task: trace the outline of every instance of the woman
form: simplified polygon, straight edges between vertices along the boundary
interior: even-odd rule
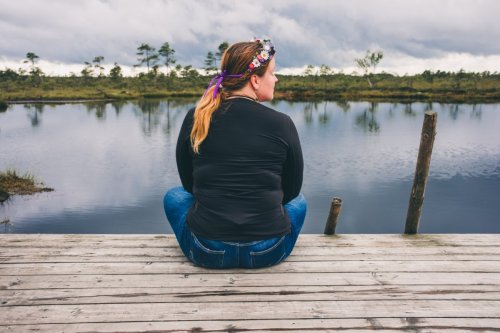
[[[278,80],[275,75],[275,50],[270,40],[256,40],[252,42],[236,43],[227,49],[221,63],[221,73],[216,76],[196,107],[187,113],[179,134],[176,152],[177,166],[182,185],[168,191],[164,198],[165,212],[184,254],[196,265],[209,268],[254,268],[270,266],[279,263],[291,253],[303,224],[306,212],[306,200],[300,193],[303,174],[303,161],[300,143],[296,129],[290,117],[258,103],[273,100],[274,86]]]

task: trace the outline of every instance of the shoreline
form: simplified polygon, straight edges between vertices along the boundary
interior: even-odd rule
[[[279,81],[275,88],[274,96],[276,100],[300,101],[322,100],[343,101],[380,101],[409,103],[414,102],[485,103],[500,103],[500,73],[450,73],[436,72],[400,77],[385,73],[368,75],[374,87],[367,86],[367,77],[341,74],[297,76],[288,76],[278,75]],[[0,79],[0,112],[7,104],[22,103],[61,103],[108,102],[158,98],[201,98],[211,77],[203,76],[169,77],[151,76],[144,76],[113,79],[108,77],[35,77],[21,76],[14,79]]]
[[[419,102],[470,103],[500,103],[500,87],[491,87],[480,89],[466,88],[458,89],[438,87],[433,88],[427,87],[387,87],[381,86],[376,88],[352,87],[347,86],[341,87],[321,87],[306,83],[302,86],[297,86],[286,82],[275,87],[274,100],[301,101],[321,100],[342,101],[402,102],[404,103]],[[4,109],[8,104],[47,103],[59,104],[64,103],[109,102],[115,102],[146,99],[173,99],[188,98],[199,99],[205,90],[205,86],[194,84],[190,87],[176,87],[177,90],[170,90],[162,86],[142,87],[135,87],[127,89],[119,89],[103,86],[95,86],[90,88],[60,87],[46,90],[41,87],[26,89],[0,90],[0,103]]]
[[[429,94],[425,93],[407,94],[374,94],[373,92],[357,94],[355,93],[340,93],[329,94],[314,92],[303,92],[299,93],[286,91],[279,91],[275,93],[274,100],[282,100],[299,102],[308,101],[356,101],[379,102],[400,102],[405,103],[424,102],[453,103],[470,103],[474,104],[479,103],[496,103],[500,102],[500,94],[491,96],[463,94]],[[200,98],[201,94],[155,94],[154,96],[142,95],[125,97],[113,97],[97,98],[93,97],[63,98],[59,99],[51,97],[24,98],[8,100],[2,100],[8,105],[13,104],[63,104],[101,102],[105,103],[121,101],[128,101],[144,99],[165,99],[188,98]]]

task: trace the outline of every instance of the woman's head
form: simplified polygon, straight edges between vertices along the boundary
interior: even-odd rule
[[[250,42],[241,42],[231,45],[225,52],[222,58],[221,65],[221,71],[228,75],[242,75],[239,77],[225,77],[222,82],[222,98],[230,96],[232,92],[242,89],[250,80],[253,75],[261,77],[265,75],[266,71],[274,58],[275,50],[270,40],[258,40]]]
[[[256,40],[251,42],[242,42],[231,45],[225,52],[222,58],[221,65],[221,73],[217,74],[211,82],[208,88],[196,107],[194,115],[193,125],[190,136],[193,149],[195,153],[199,153],[199,146],[207,137],[212,115],[214,111],[218,109],[220,105],[224,100],[233,95],[242,95],[254,98],[259,101],[267,101],[272,100],[274,91],[274,86],[278,79],[274,76],[275,61],[274,56],[275,50],[273,45],[270,40]]]

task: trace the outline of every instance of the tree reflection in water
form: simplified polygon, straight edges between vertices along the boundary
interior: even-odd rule
[[[471,118],[474,118],[480,120],[482,116],[482,104],[473,104],[472,106],[470,116],[471,114]]]
[[[312,124],[313,120],[313,112],[317,111],[318,107],[318,103],[314,101],[313,102],[309,102],[305,103],[304,108],[304,117],[306,124]]]
[[[147,136],[151,136],[152,133],[158,128],[161,123],[160,110],[160,100],[152,99],[141,99],[134,102],[134,113],[141,116],[140,120],[142,132]]]
[[[85,105],[88,113],[95,113],[96,118],[101,121],[104,121],[106,118],[106,108],[107,102],[86,102]]]
[[[141,130],[146,136],[150,136],[159,128],[166,137],[170,138],[182,122],[178,120],[179,116],[183,119],[187,111],[196,105],[197,99],[191,98],[176,98],[174,99],[142,99],[133,101],[121,100],[108,102],[100,101],[91,101],[82,103],[88,113],[94,114],[99,121],[106,121],[106,112],[113,110],[117,117],[124,111],[132,109],[133,113],[140,121]],[[388,107],[388,116],[392,119],[397,111],[402,111],[403,115],[414,118],[421,112],[432,111],[447,113],[452,120],[456,120],[462,115],[468,114],[470,118],[480,120],[482,116],[482,104],[454,104],[429,102],[425,103],[405,102],[403,103],[390,103]],[[341,100],[332,102],[328,101],[313,101],[300,103],[296,102],[273,100],[270,104],[277,109],[280,109],[280,104],[285,103],[291,107],[298,104],[302,105],[305,124],[310,125],[316,122],[321,125],[325,125],[332,121],[332,112],[341,111],[345,113],[350,111],[352,102]],[[380,131],[380,123],[376,116],[379,108],[379,102],[368,102],[363,111],[354,117],[356,126],[367,132],[376,133]],[[26,114],[32,127],[41,127],[44,108],[50,103],[27,103],[22,106],[27,110]]]
[[[33,103],[29,104],[25,104],[24,107],[30,111],[26,114],[30,120],[31,126],[33,127],[37,127],[40,125],[41,121],[41,114],[42,114],[44,110],[45,104],[41,103]]]
[[[356,117],[356,124],[360,127],[366,132],[367,131],[377,133],[380,131],[380,126],[375,116],[375,112],[377,111],[378,107],[378,103],[374,102],[370,102],[367,107],[361,114]]]
[[[346,100],[338,100],[340,101],[336,101],[335,103],[344,113],[350,110],[351,106],[349,102]]]
[[[461,112],[462,114],[462,111],[459,105],[460,104],[450,104],[449,108],[449,112],[450,116],[453,120],[457,120],[458,117]]]
[[[115,110],[115,114],[118,116],[121,112],[123,108],[128,102],[129,101],[119,100],[117,101],[113,101],[110,103],[114,110]]]
[[[329,116],[327,112],[327,108],[328,102],[326,101],[323,103],[324,105],[323,113],[318,115],[320,116],[318,117],[320,124],[324,124],[328,123],[329,119]]]
[[[413,107],[413,103],[409,102],[411,103],[405,103],[404,108],[404,114],[411,117],[414,117],[418,114],[414,111]]]

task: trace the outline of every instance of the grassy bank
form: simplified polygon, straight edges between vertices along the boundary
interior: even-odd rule
[[[447,102],[500,102],[500,75],[494,74],[462,73],[445,73],[441,72],[433,74],[429,72],[412,76],[395,76],[387,74],[370,75],[370,81],[374,84],[374,88],[369,88],[366,77],[339,74],[320,76],[292,77],[283,77],[277,89],[277,97],[296,100],[307,99],[329,99],[352,100],[385,101],[424,101]]]
[[[9,195],[25,195],[37,193],[42,192],[53,191],[53,189],[44,186],[43,184],[36,181],[34,176],[28,173],[22,175],[18,174],[15,170],[9,170],[5,171],[0,171],[0,191],[2,198],[6,198],[3,201],[8,198]]]
[[[277,99],[299,100],[322,99],[364,100],[379,101],[426,101],[449,102],[500,102],[500,74],[458,73],[439,73],[424,73],[412,76],[396,76],[388,74],[370,75],[370,81],[374,83],[374,87],[370,88],[365,77],[341,74],[298,76],[280,76],[275,95]],[[140,77],[132,77],[113,79],[106,77],[36,77],[21,77],[6,79],[0,78],[0,101],[14,102],[19,101],[104,100],[113,100],[158,97],[200,97],[211,77],[195,75],[190,77],[167,77],[163,75],[153,76],[144,75]]]

